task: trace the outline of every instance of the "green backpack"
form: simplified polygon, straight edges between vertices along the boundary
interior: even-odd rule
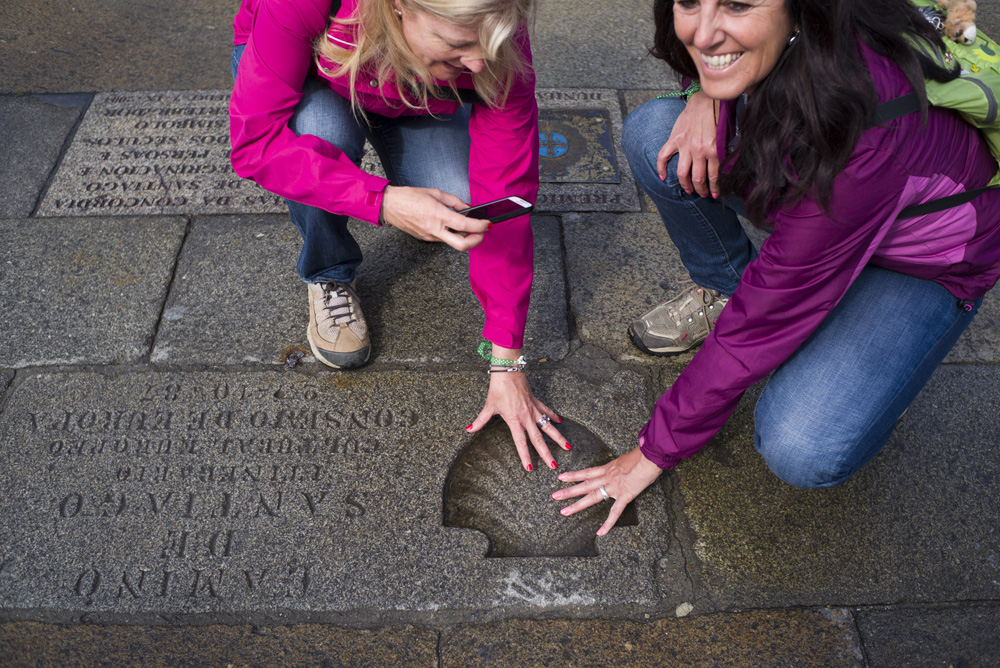
[[[975,42],[967,45],[953,42],[942,34],[942,39],[949,50],[946,54],[926,43],[916,43],[917,48],[946,68],[953,68],[955,61],[961,66],[961,76],[951,81],[943,82],[925,79],[927,99],[930,104],[956,110],[967,122],[978,128],[994,156],[1000,161],[1000,114],[998,110],[998,96],[1000,92],[1000,46],[981,31],[977,29]],[[900,213],[899,218],[907,218],[943,210],[970,201],[984,191],[1000,186],[1000,171],[987,186],[906,208]],[[880,124],[919,111],[919,98],[915,92],[877,105],[875,124]],[[934,0],[910,0],[940,32],[943,26],[944,15]]]

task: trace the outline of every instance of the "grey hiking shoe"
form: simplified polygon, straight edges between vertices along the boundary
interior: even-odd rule
[[[340,369],[349,369],[361,366],[368,361],[371,348],[367,325],[361,311],[359,298],[352,285],[329,282],[308,284],[310,315],[307,337],[312,351],[318,360],[329,366]]]
[[[628,331],[633,344],[647,354],[666,356],[682,353],[701,343],[710,333],[728,299],[719,292],[693,285],[676,296],[646,313],[630,325]]]

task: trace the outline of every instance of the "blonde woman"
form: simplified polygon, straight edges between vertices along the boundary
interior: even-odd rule
[[[532,470],[528,440],[548,467],[557,468],[542,434],[568,450],[570,446],[551,422],[560,418],[533,396],[523,370],[522,343],[532,277],[533,241],[527,214],[495,225],[456,213],[470,206],[513,195],[533,203],[538,189],[538,125],[527,27],[535,0],[346,0],[331,8],[331,0],[244,0],[234,21],[233,92],[230,108],[233,167],[238,174],[287,199],[291,219],[302,233],[303,245],[297,269],[309,292],[308,340],[317,359],[334,368],[351,369],[367,363],[371,347],[354,280],[363,255],[347,228],[347,217],[398,228],[424,241],[439,241],[469,255],[470,283],[485,312],[483,356],[489,360],[489,388],[485,406],[467,430],[478,431],[496,414],[509,425],[523,468]],[[359,166],[366,137],[376,149],[388,179],[365,173]]]

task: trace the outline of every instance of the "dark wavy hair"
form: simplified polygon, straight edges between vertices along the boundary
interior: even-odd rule
[[[835,177],[844,169],[862,132],[867,128],[879,100],[858,45],[859,38],[877,53],[897,63],[921,99],[921,115],[926,118],[925,76],[944,81],[956,77],[958,72],[945,70],[913,46],[910,39],[922,39],[944,48],[938,33],[909,0],[784,0],[793,24],[800,29],[794,44],[786,49],[773,69],[748,98],[738,146],[723,164],[719,189],[743,197],[752,220],[761,224],[779,206],[792,204],[811,194],[827,210]],[[674,32],[673,0],[654,0],[654,15],[656,30],[651,55],[666,61],[678,74],[696,79],[699,73],[685,47]]]

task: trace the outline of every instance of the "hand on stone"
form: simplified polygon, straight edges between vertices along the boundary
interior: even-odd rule
[[[472,424],[467,427],[467,431],[476,432],[486,425],[494,415],[501,415],[510,430],[522,467],[528,471],[532,471],[531,454],[528,445],[529,440],[541,459],[549,468],[556,469],[557,465],[544,438],[543,433],[566,451],[572,448],[554,425],[562,420],[558,415],[533,396],[527,378],[523,372],[490,373],[490,384],[485,406]],[[545,415],[552,421],[541,427],[537,422]],[[494,356],[515,359],[521,355],[519,350],[514,358],[499,354],[495,345]]]
[[[658,153],[657,168],[660,179],[665,180],[667,173],[667,163],[674,154],[678,154],[678,164],[677,173],[679,184],[689,194],[696,190],[703,197],[717,197],[719,193],[718,183],[719,165],[716,141],[715,101],[702,92],[697,92],[688,101],[683,112],[679,115],[674,125],[669,139]]]
[[[490,226],[489,221],[465,217],[455,211],[468,208],[467,204],[455,196],[436,189],[428,188],[387,186],[383,196],[382,211],[382,222],[398,228],[410,235],[425,241],[442,241],[459,251],[465,251],[479,244],[483,239],[483,234]]]
[[[597,536],[603,536],[613,527],[628,504],[659,477],[662,471],[657,465],[645,458],[639,447],[602,466],[563,473],[558,476],[559,480],[565,482],[579,482],[575,485],[552,493],[553,499],[560,500],[576,497],[582,497],[571,505],[564,508],[559,512],[565,516],[574,514],[604,500],[599,488],[603,486],[613,504],[605,521],[597,532]]]

